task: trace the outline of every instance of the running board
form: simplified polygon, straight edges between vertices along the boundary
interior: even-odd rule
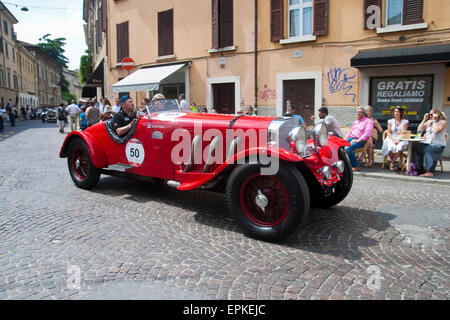
[[[132,168],[132,166],[126,164],[122,164],[118,163],[118,164],[111,165],[102,169],[107,170],[109,170],[122,172],[126,172],[126,170]]]

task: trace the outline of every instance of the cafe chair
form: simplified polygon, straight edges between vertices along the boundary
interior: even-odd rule
[[[439,164],[441,168],[441,172],[445,171],[443,169],[443,159],[442,154],[439,161],[439,162],[438,166]],[[449,136],[449,135],[447,132],[445,135],[447,144],[448,144]]]
[[[367,164],[368,162],[368,144],[366,143],[363,148],[355,149],[355,154],[358,160],[359,159],[360,159],[362,153],[363,159],[363,163]],[[372,145],[373,150],[372,155],[372,163],[374,163],[374,158],[375,148],[373,143]]]
[[[403,172],[406,168],[406,161],[403,160],[406,159],[407,155],[406,151],[403,151],[400,155],[399,159],[401,168],[401,172]],[[388,156],[387,155],[383,157],[382,169],[384,169],[385,165],[387,161]],[[383,140],[383,143],[387,136],[387,130],[385,130],[382,135],[382,142]]]
[[[343,139],[346,139],[347,135],[350,130],[350,128],[346,126],[341,126],[340,128],[343,135]]]

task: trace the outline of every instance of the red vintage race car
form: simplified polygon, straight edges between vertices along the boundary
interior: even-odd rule
[[[196,113],[181,111],[176,100],[163,100],[147,107],[146,112],[138,114],[138,120],[125,136],[119,137],[113,129],[112,119],[90,127],[84,131],[73,131],[66,138],[60,151],[60,157],[67,158],[68,169],[76,186],[86,189],[96,186],[101,174],[162,181],[179,190],[190,190],[198,188],[225,193],[229,211],[247,235],[264,240],[275,241],[284,239],[306,220],[311,206],[325,208],[335,205],[344,199],[351,189],[353,178],[351,167],[343,148],[349,145],[345,140],[328,134],[326,126],[319,123],[310,134],[292,117],[269,117]]]

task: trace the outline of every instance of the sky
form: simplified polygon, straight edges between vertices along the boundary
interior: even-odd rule
[[[17,34],[18,40],[34,44],[37,44],[42,36],[49,33],[51,34],[50,38],[53,39],[62,37],[66,38],[65,55],[69,60],[69,70],[79,69],[80,58],[84,53],[87,48],[85,40],[83,25],[86,23],[83,20],[83,0],[10,0],[2,2],[19,22],[14,25],[14,29]],[[29,11],[25,12],[20,10],[23,7],[27,7]]]

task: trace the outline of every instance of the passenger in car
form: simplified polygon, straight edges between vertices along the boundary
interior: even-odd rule
[[[113,118],[111,119],[113,128],[118,135],[122,136],[129,132],[129,131],[137,121],[135,109],[133,99],[127,95],[121,97],[120,101],[121,109],[119,112],[115,114]]]

